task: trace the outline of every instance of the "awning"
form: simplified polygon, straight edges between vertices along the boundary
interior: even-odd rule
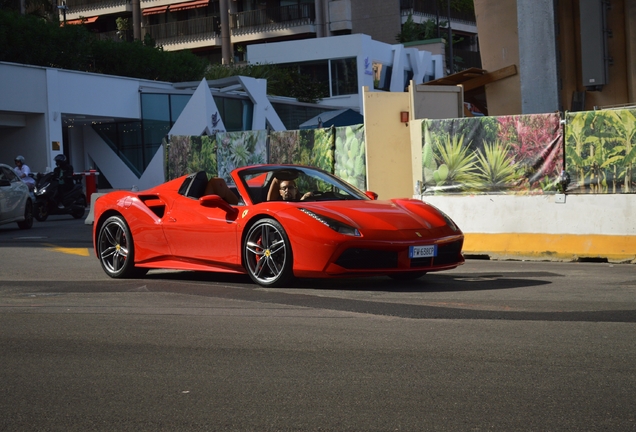
[[[146,16],[147,15],[157,14],[164,13],[166,12],[169,6],[170,5],[167,5],[163,6],[148,8],[142,10],[142,15]]]
[[[69,20],[65,22],[65,24],[70,25],[74,25],[87,24],[94,23],[99,17],[100,16],[96,16],[94,17],[77,19],[73,20]],[[64,25],[64,23],[61,24]]]
[[[196,1],[174,4],[170,5],[170,11],[172,12],[190,9],[203,7],[207,7],[209,3],[209,0],[196,0]]]

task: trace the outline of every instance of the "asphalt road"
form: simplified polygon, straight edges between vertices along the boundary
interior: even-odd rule
[[[141,280],[108,279],[91,251],[91,227],[69,217],[57,216],[24,232],[14,224],[0,226],[0,431],[8,431],[426,431],[545,431],[578,430],[636,431],[636,266],[627,264],[496,261],[471,260],[454,271],[427,275],[416,282],[398,283],[387,278],[298,281],[293,288],[265,289],[252,284],[248,277],[205,273],[153,271]]]

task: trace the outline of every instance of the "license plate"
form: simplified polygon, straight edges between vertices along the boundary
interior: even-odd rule
[[[409,258],[416,258],[435,257],[437,254],[437,245],[428,245],[426,246],[411,246],[409,249]]]

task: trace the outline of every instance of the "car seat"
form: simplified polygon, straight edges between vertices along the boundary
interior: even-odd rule
[[[212,195],[210,194],[218,195],[231,205],[236,205],[240,202],[237,196],[234,192],[232,192],[223,178],[216,177],[212,177],[207,183],[203,195]]]

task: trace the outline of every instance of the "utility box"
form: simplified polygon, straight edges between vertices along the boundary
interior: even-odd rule
[[[412,113],[411,114],[413,119],[434,119],[457,118],[464,117],[463,103],[464,101],[463,87],[459,85],[454,86],[415,85],[412,80],[410,87],[414,90],[410,91]]]
[[[606,5],[607,0],[580,0],[580,24],[581,46],[582,84],[590,91],[600,91],[604,85],[608,84],[608,67],[609,57],[607,51]]]

